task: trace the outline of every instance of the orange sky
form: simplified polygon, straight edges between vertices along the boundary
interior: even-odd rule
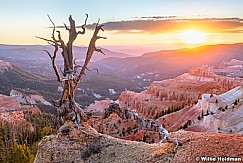
[[[107,37],[107,40],[99,40],[98,45],[127,45],[150,44],[188,44],[188,38],[184,39],[180,36],[187,31],[197,31],[205,34],[204,42],[200,44],[211,44],[230,43],[243,42],[243,11],[242,9],[243,1],[237,0],[230,0],[232,1],[223,0],[218,3],[218,1],[202,0],[195,1],[191,0],[178,0],[164,1],[154,0],[150,2],[144,0],[138,1],[114,1],[104,0],[104,2],[93,0],[81,3],[80,1],[75,0],[71,4],[64,0],[56,0],[50,1],[46,0],[38,1],[26,0],[25,3],[15,0],[10,0],[1,3],[0,10],[0,19],[1,23],[0,30],[0,44],[46,44],[42,40],[36,39],[35,36],[50,38],[52,32],[50,27],[52,25],[45,14],[49,14],[57,26],[62,27],[64,22],[68,24],[68,15],[72,14],[77,26],[82,25],[85,18],[85,13],[89,13],[87,32],[84,36],[79,37],[75,42],[76,45],[87,45],[91,37],[93,28],[92,24],[100,18],[105,30],[101,35]],[[67,38],[66,31],[60,28],[63,38]],[[90,4],[97,4],[95,6]]]
[[[179,35],[184,31],[190,30],[194,30],[199,31],[206,34],[206,38],[204,44],[232,43],[238,42],[242,42],[243,38],[243,34],[241,31],[243,27],[239,25],[229,24],[233,22],[224,22],[225,24],[217,22],[217,24],[209,22],[204,22],[200,24],[192,21],[193,22],[183,23],[178,23],[178,25],[174,25],[173,23],[163,23],[161,20],[161,27],[154,27],[152,26],[145,29],[142,28],[139,30],[135,28],[133,29],[132,24],[128,29],[124,30],[114,27],[114,29],[109,29],[109,23],[105,24],[104,29],[108,28],[105,32],[104,32],[99,35],[106,36],[109,39],[99,41],[99,44],[104,45],[116,45],[139,44],[145,44],[160,43],[162,44],[185,43],[183,39]],[[4,27],[6,28],[0,30],[1,41],[0,43],[5,44],[46,44],[41,40],[36,39],[35,36],[39,36],[47,38],[51,38],[50,37],[52,30],[46,26],[41,27],[40,25],[32,26],[29,28],[25,26],[19,26],[17,31],[14,26],[9,25]],[[92,34],[92,30],[87,30],[86,34],[81,36],[76,40],[75,44],[80,45],[87,45]],[[64,39],[67,38],[66,32],[64,29],[60,29],[62,33]],[[52,25],[46,19],[47,24]],[[11,31],[11,35],[7,32],[7,31]],[[131,22],[136,23],[134,20]]]

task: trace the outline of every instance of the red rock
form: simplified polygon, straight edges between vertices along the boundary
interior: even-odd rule
[[[3,95],[0,94],[0,119],[1,119],[5,120],[9,122],[16,123],[25,121],[24,116],[24,111],[30,111],[33,113],[38,113],[40,112],[39,108],[35,106],[25,105],[21,105],[15,98]]]

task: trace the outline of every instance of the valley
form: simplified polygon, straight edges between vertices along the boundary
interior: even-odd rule
[[[148,119],[156,119],[161,124],[166,127],[167,131],[174,132],[183,129],[190,131],[204,132],[237,133],[242,132],[238,129],[242,129],[243,122],[241,116],[237,117],[242,110],[242,92],[243,80],[240,76],[234,77],[234,78],[215,74],[210,68],[201,67],[191,69],[189,73],[185,73],[173,79],[153,82],[146,90],[139,93],[128,91],[122,92],[119,98],[116,102],[122,107],[132,110],[136,110],[138,114]],[[159,141],[156,133],[150,131],[146,131],[138,129],[134,120],[122,120],[116,115],[112,115],[108,119],[100,121],[98,120],[90,120],[90,123],[97,131],[111,135],[115,137],[124,138],[130,140],[145,141],[150,143]],[[94,104],[89,106],[86,110],[97,116],[102,115],[102,113],[111,101],[99,101]],[[227,128],[224,124],[231,124],[231,127]],[[225,70],[221,69],[222,72],[227,71],[227,67]],[[233,121],[237,121],[237,123],[232,123]]]
[[[126,56],[122,58],[117,58],[116,53],[111,57],[102,58],[91,62],[91,69],[97,67],[100,73],[88,71],[83,82],[77,90],[76,96],[76,100],[79,104],[90,117],[86,123],[102,134],[106,134],[116,138],[128,140],[144,142],[152,144],[159,142],[160,140],[157,132],[143,130],[138,127],[134,119],[122,119],[114,114],[105,119],[101,119],[105,109],[113,102],[117,103],[122,108],[126,108],[130,110],[135,110],[138,114],[147,119],[152,119],[157,121],[165,127],[171,134],[184,141],[186,138],[177,133],[181,132],[185,135],[192,133],[196,139],[208,132],[215,133],[214,140],[221,136],[220,134],[231,134],[237,137],[235,134],[242,134],[243,118],[242,120],[243,102],[243,80],[242,75],[243,65],[241,49],[243,45],[239,44],[231,45],[217,45],[214,47],[200,47],[197,49],[187,49],[163,51],[145,54],[136,57]],[[23,124],[29,126],[23,131],[22,136],[40,134],[36,138],[31,137],[27,140],[32,148],[34,155],[37,151],[36,144],[46,135],[57,132],[57,128],[60,124],[59,120],[54,117],[57,115],[56,107],[51,106],[51,101],[60,98],[60,94],[63,89],[62,85],[53,77],[51,68],[48,62],[48,58],[42,59],[39,54],[29,60],[22,56],[17,54],[14,49],[12,54],[1,56],[0,67],[0,107],[1,110],[0,117],[4,125],[19,124],[14,127],[14,130],[19,130]],[[200,53],[186,63],[182,59],[188,60],[192,57],[186,58],[190,53]],[[232,50],[236,52],[227,58],[226,55],[227,49]],[[47,121],[44,125],[38,126],[37,123],[42,122]],[[224,53],[216,47],[225,48]],[[194,64],[193,60],[202,60]],[[81,59],[76,63],[82,64]],[[175,55],[183,57],[178,59]],[[23,51],[29,51],[28,47]],[[223,61],[220,57],[225,57]],[[36,120],[41,116],[41,120]],[[62,64],[61,60],[57,63]],[[37,50],[41,47],[37,46]]]
[[[96,100],[101,100],[108,98],[115,100],[124,90],[129,90],[137,92],[145,90],[154,81],[160,81],[166,79],[171,79],[189,71],[192,68],[199,67],[203,65],[206,65],[213,68],[216,74],[222,74],[220,68],[228,66],[228,74],[231,71],[238,73],[243,72],[238,68],[223,64],[231,61],[232,59],[243,60],[242,56],[243,44],[221,44],[219,45],[209,45],[190,49],[168,50],[146,53],[139,56],[134,56],[104,49],[103,50],[106,55],[95,53],[93,59],[90,64],[89,70],[97,68],[99,72],[99,74],[95,71],[87,71],[86,76],[80,86],[77,100],[83,107],[88,106]],[[58,96],[57,88],[61,89],[53,76],[53,72],[48,55],[42,50],[47,50],[52,51],[50,46],[44,45],[0,45],[0,59],[4,62],[9,63],[13,68],[3,74],[0,79],[0,86],[6,85],[5,87],[0,89],[0,93],[7,95],[10,93],[11,89],[19,88],[24,89],[21,91],[36,91],[47,99],[51,98],[56,99]],[[79,55],[85,52],[86,47],[74,47],[74,57],[77,58],[76,62],[77,65],[81,65],[85,55]],[[63,62],[59,54],[57,60],[57,65],[60,70],[62,70],[61,63]],[[114,90],[115,93],[110,93],[110,90]],[[26,86],[22,85],[26,80]],[[11,79],[11,77],[17,78],[15,80]],[[193,62],[197,60],[201,62]],[[11,84],[5,84],[9,82]]]

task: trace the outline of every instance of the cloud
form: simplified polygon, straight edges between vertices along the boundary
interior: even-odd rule
[[[179,18],[176,16],[152,16],[148,17],[144,16],[145,17],[139,17],[142,19],[170,19]]]
[[[211,33],[243,33],[243,18],[190,18],[192,19],[186,18],[182,18],[175,16],[152,16],[150,17],[140,17],[135,20],[128,20],[108,22],[103,23],[104,29],[108,31],[112,31],[116,33],[133,33],[152,34],[171,33],[175,33],[179,32],[183,30],[198,30]],[[86,25],[86,29],[94,29],[96,24],[95,23]],[[64,26],[58,26],[55,28],[64,28]],[[77,28],[81,28],[81,26],[77,26]]]
[[[242,33],[243,31],[243,19],[239,18],[194,18],[190,19],[186,18],[179,18],[175,16],[154,16],[150,17],[141,17],[137,20],[132,20],[116,21],[103,23],[104,25],[104,29],[109,31],[113,31],[119,33],[136,33],[155,34],[177,32],[184,30],[192,29],[201,30],[206,32],[219,33]],[[91,24],[86,26],[86,28],[90,29],[94,29],[95,24]]]

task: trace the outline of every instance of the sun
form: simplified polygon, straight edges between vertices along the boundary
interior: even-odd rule
[[[185,31],[184,31],[178,34],[178,36],[184,43],[191,44],[201,44],[206,42],[207,40],[207,38],[208,34],[198,31],[194,30],[187,30]]]

